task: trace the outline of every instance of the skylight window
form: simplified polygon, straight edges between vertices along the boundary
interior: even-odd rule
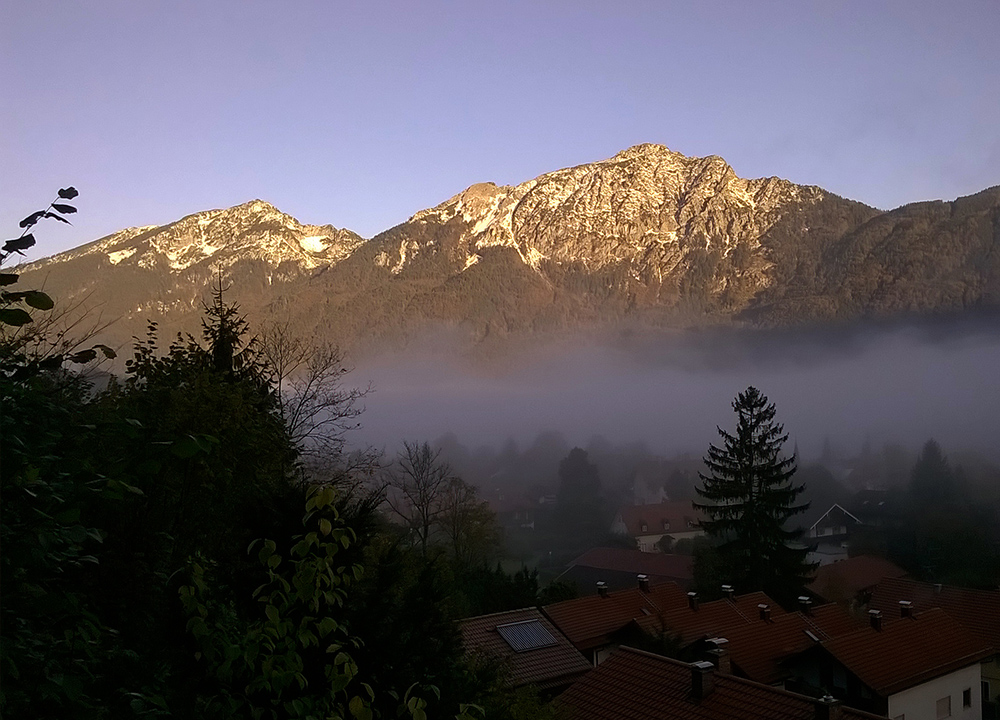
[[[496,630],[512,649],[516,652],[522,652],[556,645],[557,641],[549,631],[543,626],[539,620],[529,620],[496,626]]]

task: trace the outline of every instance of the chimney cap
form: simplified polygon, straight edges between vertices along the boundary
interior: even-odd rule
[[[902,607],[912,607],[913,603],[911,601],[905,600],[901,600],[897,603]]]
[[[798,596],[797,600],[801,603],[811,603],[812,601],[810,597],[808,596],[802,595],[804,596]]]
[[[692,663],[692,667],[696,668],[704,672],[712,671],[715,667],[712,662],[706,661],[697,661]]]
[[[722,592],[727,592],[732,591],[733,588],[731,584],[722,584],[720,588],[724,591]]]
[[[769,604],[765,603],[761,603],[756,607],[761,610],[769,609]]]
[[[637,577],[638,580],[646,580],[648,579],[648,575],[644,574],[638,574]]]
[[[698,593],[693,591],[689,591],[688,593],[687,591],[687,597],[692,598],[698,597]]]
[[[706,642],[712,644],[716,646],[716,648],[720,648],[729,643],[728,639],[723,637],[714,637],[706,640]]]
[[[870,609],[868,612],[869,616],[876,617],[881,617],[882,613],[881,614],[881,610],[875,609]]]

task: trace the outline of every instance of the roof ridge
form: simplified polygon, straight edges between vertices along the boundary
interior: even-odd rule
[[[829,639],[833,637],[821,627],[810,617],[804,613],[800,612],[790,613],[790,615],[798,615],[812,628],[818,633],[824,637],[824,640]]]
[[[479,620],[500,615],[506,615],[520,612],[533,611],[541,613],[537,606],[531,606],[519,609],[500,611],[479,615],[472,616],[455,620],[456,623],[461,623],[474,620]]]

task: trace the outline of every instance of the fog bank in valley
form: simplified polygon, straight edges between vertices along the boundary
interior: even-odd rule
[[[805,458],[818,456],[826,438],[850,452],[865,442],[901,442],[913,448],[932,436],[948,449],[976,449],[997,459],[1000,417],[1000,326],[992,322],[957,327],[944,324],[871,329],[780,333],[721,331],[618,338],[612,342],[565,340],[505,358],[501,367],[467,362],[443,336],[428,337],[422,345],[372,361],[359,361],[348,381],[362,386],[370,380],[374,387],[354,440],[393,450],[404,439],[432,439],[452,431],[465,445],[501,445],[508,437],[525,444],[544,429],[560,430],[571,444],[583,444],[599,433],[613,442],[643,441],[656,453],[694,452],[700,454],[717,439],[716,424],[731,430],[735,419],[730,404],[736,393],[753,384],[777,404],[778,417]]]

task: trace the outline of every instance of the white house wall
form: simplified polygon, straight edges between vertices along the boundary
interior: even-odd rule
[[[982,709],[980,687],[980,665],[978,662],[970,666],[890,696],[888,706],[888,718],[893,719],[903,716],[907,720],[937,720],[937,701],[949,695],[951,699],[951,712],[948,718],[959,720],[980,720]],[[963,691],[967,689],[971,689],[971,707],[963,707]]]

